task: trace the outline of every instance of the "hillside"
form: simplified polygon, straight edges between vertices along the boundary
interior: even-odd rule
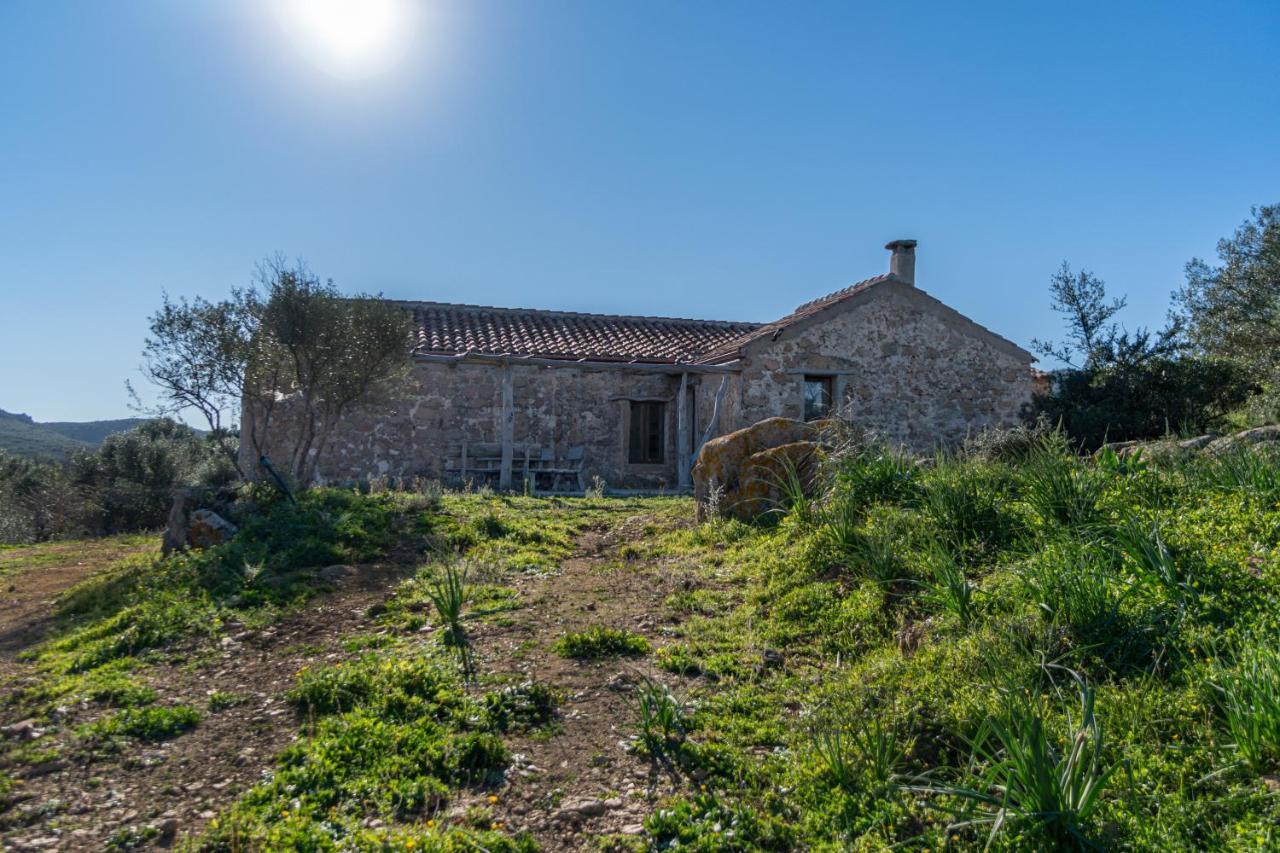
[[[416,851],[885,850],[1277,849],[1280,818],[1280,659],[1275,642],[1280,601],[1280,458],[1264,450],[1164,461],[1109,456],[1082,460],[1051,444],[1009,459],[947,458],[928,466],[878,449],[841,454],[821,491],[753,524],[719,519],[698,525],[688,498],[565,498],[308,490],[297,503],[246,504],[230,544],[165,560],[143,536],[0,550],[9,608],[0,610],[0,735],[0,846],[133,849],[152,843],[200,851],[295,849]]]
[[[28,415],[11,413],[0,409],[0,450],[30,457],[51,458],[63,458],[76,451],[97,446],[109,435],[130,430],[144,422],[143,418],[133,418],[80,422],[37,422]]]
[[[107,436],[117,433],[129,431],[146,422],[146,418],[126,418],[121,419],[80,422],[42,422],[38,426],[74,440],[94,445],[100,444]]]
[[[86,449],[91,445],[48,429],[32,420],[29,416],[0,411],[0,449],[22,456],[48,458],[62,458],[80,449]]]

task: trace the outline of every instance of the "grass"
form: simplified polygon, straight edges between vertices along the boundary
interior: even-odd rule
[[[165,707],[159,706],[122,709],[81,729],[82,740],[92,744],[103,744],[127,738],[148,742],[158,742],[174,738],[194,728],[200,722],[200,713],[194,708],[183,705]]]
[[[636,657],[648,654],[650,650],[650,644],[644,637],[627,631],[597,625],[580,632],[570,632],[565,634],[556,641],[553,651],[564,657],[593,660],[615,657]]]
[[[650,845],[699,849],[1272,849],[1280,844],[1280,802],[1264,781],[1280,772],[1280,562],[1280,500],[1270,489],[1276,460],[1098,460],[1075,458],[1039,437],[1008,458],[940,457],[932,467],[899,465],[864,447],[848,460],[832,459],[829,488],[756,526],[724,521],[662,534],[646,550],[700,569],[717,591],[717,607],[698,607],[696,587],[671,598],[685,617],[656,663],[684,678],[697,712],[684,714],[679,768],[698,771],[698,791],[663,802],[646,822]],[[636,728],[651,731],[653,714],[635,709]],[[781,663],[762,665],[762,649],[779,651]]]
[[[1095,714],[1094,692],[1077,673],[1069,672],[1079,692],[1078,718],[1068,723],[1062,749],[1050,732],[1044,709],[1015,694],[1003,715],[985,720],[970,742],[972,753],[959,785],[913,784],[906,789],[943,798],[942,806],[957,818],[947,829],[952,833],[974,827],[988,827],[987,846],[1003,832],[1019,834],[1023,842],[1058,850],[1085,850],[1098,846],[1086,836],[1086,829],[1119,765],[1104,763],[1103,729]]]
[[[346,563],[404,553],[406,566],[421,566],[343,647],[348,657],[302,670],[290,692],[300,735],[267,776],[212,823],[197,849],[531,849],[531,839],[475,824],[458,804],[487,796],[522,737],[559,737],[556,684],[469,680],[443,633],[420,629],[451,620],[450,564],[469,566],[456,616],[466,626],[509,618],[521,602],[511,587],[512,575],[554,572],[583,532],[628,517],[619,556],[628,571],[673,577],[664,644],[653,657],[665,684],[645,680],[631,699],[629,727],[644,752],[680,778],[679,793],[652,804],[636,849],[773,850],[1275,849],[1280,843],[1280,799],[1267,787],[1280,763],[1280,494],[1274,457],[1112,460],[1071,457],[1036,438],[1016,453],[944,457],[927,466],[869,446],[831,457],[821,490],[756,524],[717,520],[694,526],[688,500],[542,499],[469,493],[420,504],[392,495],[317,494],[277,529],[255,529],[264,540],[173,562],[137,555],[66,598],[55,636],[34,655],[43,680],[16,701],[48,712],[58,705],[87,708],[124,744],[172,704],[148,669],[155,661],[209,646],[231,623],[264,625],[312,596],[309,559]],[[641,636],[599,625],[558,638],[557,653],[589,660],[651,652]]]

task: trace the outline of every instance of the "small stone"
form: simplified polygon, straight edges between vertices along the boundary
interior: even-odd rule
[[[36,723],[34,719],[29,718],[1,728],[0,731],[5,737],[20,740],[34,740],[44,733],[36,727]]]
[[[644,834],[644,828],[642,823],[633,823],[622,826],[619,831],[622,835],[640,835]]]

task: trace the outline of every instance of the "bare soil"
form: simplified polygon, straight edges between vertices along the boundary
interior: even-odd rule
[[[636,684],[645,677],[671,684],[677,695],[683,695],[678,678],[653,666],[651,657],[581,661],[560,657],[551,648],[563,634],[598,624],[646,636],[655,651],[666,643],[677,618],[664,600],[688,579],[680,570],[661,564],[623,558],[620,546],[643,529],[649,518],[637,515],[608,531],[590,531],[580,538],[577,553],[552,574],[527,576],[516,581],[523,605],[504,626],[484,626],[472,634],[480,669],[486,673],[549,684],[561,695],[558,731],[509,738],[509,748],[518,757],[495,804],[478,795],[459,799],[452,808],[459,813],[471,805],[483,805],[510,831],[528,830],[544,850],[595,850],[600,835],[639,835],[642,822],[657,800],[690,784],[670,768],[634,753],[631,737],[637,731],[633,697]]]

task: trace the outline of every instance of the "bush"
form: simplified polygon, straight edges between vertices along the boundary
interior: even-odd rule
[[[100,535],[163,528],[175,487],[186,485],[223,486],[236,479],[235,469],[226,453],[188,427],[165,418],[146,422],[130,431],[109,436],[98,449],[78,452],[65,463],[31,461],[0,452],[0,542],[26,542],[85,535]]]
[[[620,656],[641,656],[649,653],[650,645],[645,638],[627,631],[608,628],[601,626],[593,626],[585,631],[567,633],[555,642],[554,649],[560,656],[583,659],[596,659]]]
[[[1051,423],[1060,425],[1073,440],[1091,450],[1108,441],[1156,438],[1170,434],[1199,433],[1221,426],[1229,415],[1259,390],[1251,374],[1236,362],[1217,358],[1184,357],[1180,358],[1154,358],[1135,365],[1125,364],[1060,371],[1052,375],[1050,393],[1037,396],[1030,417],[1042,416]]]

